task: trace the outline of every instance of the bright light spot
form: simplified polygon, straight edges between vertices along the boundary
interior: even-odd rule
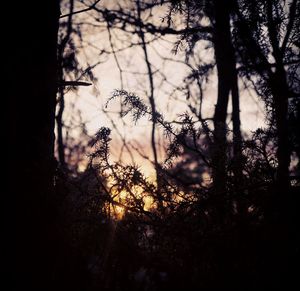
[[[148,211],[153,208],[153,205],[154,201],[153,197],[149,196],[147,196],[143,198],[144,204],[144,210],[147,211]]]
[[[207,187],[211,184],[212,180],[210,174],[206,172],[205,171],[202,175],[202,177],[203,183],[202,181],[202,186]]]
[[[125,213],[125,208],[121,206],[115,206],[113,207],[114,213],[114,215],[117,220],[121,220],[124,217]]]

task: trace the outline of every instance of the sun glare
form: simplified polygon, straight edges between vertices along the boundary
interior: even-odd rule
[[[115,219],[119,220],[123,219],[126,212],[130,207],[136,203],[140,203],[144,211],[149,211],[155,208],[155,203],[153,198],[150,193],[146,193],[144,189],[141,186],[135,185],[129,189],[125,190],[125,189],[120,190],[112,188],[111,193],[112,198],[113,196],[113,201],[110,205],[110,212]],[[111,180],[110,184],[113,184]]]

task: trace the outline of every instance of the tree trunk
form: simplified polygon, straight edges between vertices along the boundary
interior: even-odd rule
[[[278,32],[273,14],[274,12],[273,1],[267,1],[266,6],[267,24],[270,41],[272,47],[272,51],[276,64],[276,72],[269,77],[269,83],[273,97],[276,126],[277,126],[277,135],[278,145],[277,154],[278,164],[276,181],[277,183],[277,190],[280,192],[286,191],[289,186],[289,177],[290,151],[288,132],[288,121],[287,117],[288,111],[288,86],[286,76],[286,74],[283,63],[283,53],[279,47]]]
[[[236,185],[241,185],[243,177],[243,172],[242,174],[243,169],[242,154],[242,138],[240,126],[241,126],[240,115],[239,93],[238,84],[238,78],[235,66],[235,60],[233,54],[233,65],[234,67],[232,71],[232,87],[231,91],[232,99],[232,113],[233,135],[233,171]]]
[[[232,115],[234,138],[234,155],[237,161],[241,155],[241,135],[240,128],[239,105],[239,97],[237,81],[236,65],[233,45],[231,40],[230,21],[230,6],[228,2],[217,0],[215,2],[215,17],[214,40],[215,55],[218,73],[218,96],[214,116],[214,144],[212,156],[213,166],[213,170],[214,186],[217,192],[223,192],[226,188],[226,178],[227,174],[226,170],[227,158],[227,141],[226,137],[227,129],[226,123],[228,102],[230,91],[232,96],[232,102],[233,110]],[[235,175],[240,174],[240,167],[236,167]]]
[[[277,129],[277,138],[278,142],[277,155],[278,162],[276,182],[278,191],[282,192],[287,190],[289,186],[289,176],[290,154],[290,150],[288,132],[288,121],[287,117],[288,109],[288,101],[287,96],[288,88],[286,82],[285,73],[283,68],[278,68],[278,69],[271,79],[271,87],[274,103],[275,113],[275,117]]]
[[[53,236],[54,206],[53,198],[55,162],[54,155],[54,128],[57,82],[57,38],[59,13],[59,0],[48,0],[46,1],[24,1],[20,3],[11,2],[10,9],[13,13],[10,17],[12,25],[8,39],[9,52],[11,56],[8,73],[10,77],[9,85],[9,136],[10,140],[9,189],[10,222],[9,231],[10,236],[13,240],[10,245],[12,257],[9,259],[12,266],[10,275],[13,286],[11,290],[51,290],[52,260],[54,253],[55,236]]]
[[[156,106],[154,92],[154,87],[153,74],[151,64],[149,59],[147,46],[144,33],[140,27],[139,35],[141,39],[141,46],[143,50],[148,75],[149,83],[149,95],[148,97],[151,108],[152,119],[151,140],[151,144],[153,155],[154,165],[156,177],[157,189],[157,194],[159,209],[163,211],[163,198],[161,195],[161,187],[160,168],[158,160],[158,157],[156,141]],[[141,21],[141,12],[140,1],[138,0],[136,2],[137,6],[138,14],[139,21]]]

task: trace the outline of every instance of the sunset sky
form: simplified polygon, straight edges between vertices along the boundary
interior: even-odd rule
[[[89,65],[102,62],[92,70],[97,79],[91,87],[83,87],[75,94],[71,92],[66,94],[66,102],[65,119],[67,124],[72,112],[70,103],[76,99],[75,107],[82,113],[83,120],[86,124],[88,131],[92,136],[102,125],[112,128],[113,145],[111,158],[119,159],[122,146],[120,135],[125,139],[128,145],[133,145],[152,160],[153,159],[150,147],[151,122],[145,117],[135,124],[129,116],[121,119],[119,114],[120,104],[117,100],[113,101],[105,108],[107,101],[115,89],[123,89],[136,94],[148,103],[149,83],[144,55],[141,46],[129,46],[129,42],[139,42],[139,37],[118,29],[110,28],[109,33],[105,24],[97,22],[91,12],[73,16],[73,26],[76,27],[76,22],[81,24],[82,49],[78,50],[78,59],[84,68],[88,62]],[[187,112],[192,115],[187,105],[185,93],[179,88],[174,92],[174,87],[184,85],[183,81],[187,74],[191,72],[191,67],[195,67],[199,64],[209,63],[215,55],[212,48],[207,49],[209,41],[199,41],[193,55],[187,60],[183,51],[179,51],[175,54],[172,50],[179,37],[171,35],[166,35],[154,41],[153,36],[147,34],[146,39],[151,41],[147,47],[149,58],[152,66],[155,87],[154,96],[158,111],[163,113],[167,120],[177,120],[180,114]],[[245,135],[264,125],[263,115],[264,105],[254,91],[248,88],[241,91],[241,102],[240,100],[242,129]],[[203,94],[203,117],[209,118],[213,116],[217,93],[216,71],[214,71],[205,83]],[[131,146],[136,163],[141,165],[142,170],[150,174],[152,171],[151,164],[142,157]],[[165,8],[158,8],[148,21],[160,25],[162,19],[165,15]],[[113,1],[102,1],[99,5],[104,8],[113,8]],[[131,162],[128,154],[125,149],[122,158],[124,162]],[[240,88],[244,88],[245,84],[240,79],[239,84]],[[157,130],[157,141],[162,135],[161,131]],[[164,157],[161,150],[159,157],[162,162]],[[118,128],[118,133],[113,127],[112,121]],[[229,113],[227,125],[231,126]],[[74,40],[79,41],[78,37],[73,34]],[[195,89],[195,96],[197,100],[197,89]],[[231,112],[231,106],[229,102],[229,112]],[[123,88],[121,82],[121,77],[123,82]],[[94,91],[96,87],[98,94]],[[122,76],[119,74],[122,69]],[[161,149],[164,145],[160,144]]]

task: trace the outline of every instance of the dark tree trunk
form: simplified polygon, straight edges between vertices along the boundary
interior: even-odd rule
[[[243,177],[242,170],[243,172],[242,151],[242,141],[241,128],[240,113],[240,100],[238,85],[238,79],[237,72],[235,66],[235,60],[233,54],[232,83],[232,87],[231,91],[232,99],[232,113],[233,135],[233,171],[235,179],[235,185],[241,185]]]
[[[234,152],[235,158],[239,159],[241,155],[241,135],[240,128],[239,105],[239,97],[237,81],[236,65],[233,45],[231,40],[230,21],[230,6],[228,2],[217,0],[215,2],[215,17],[214,40],[215,55],[218,73],[218,96],[214,116],[214,145],[212,154],[214,186],[217,192],[221,192],[225,190],[227,172],[226,174],[227,154],[227,140],[226,136],[227,130],[226,122],[229,97],[230,91],[232,96],[233,113],[232,117],[234,137]],[[235,175],[240,171],[240,167],[236,167]]]
[[[151,140],[151,144],[153,155],[154,165],[156,174],[157,190],[158,198],[158,202],[160,210],[164,209],[163,208],[162,199],[160,191],[161,187],[160,168],[159,166],[157,149],[156,140],[156,106],[154,92],[154,88],[153,73],[150,61],[149,60],[148,51],[144,33],[141,28],[139,33],[141,40],[141,46],[143,50],[148,75],[149,83],[149,97],[148,97],[151,108],[152,120]],[[140,1],[138,0],[136,2],[138,13],[139,20],[141,21],[141,12]]]
[[[278,191],[281,192],[286,191],[289,186],[289,177],[290,151],[288,132],[288,121],[287,117],[288,111],[288,86],[286,76],[286,74],[283,63],[283,53],[280,48],[278,37],[278,30],[273,15],[274,11],[273,2],[267,0],[266,5],[267,24],[271,46],[272,46],[272,53],[275,59],[276,64],[275,68],[276,72],[269,77],[269,83],[273,97],[273,101],[276,125],[277,127],[277,133],[278,145],[277,154],[278,164],[276,181]]]
[[[59,13],[59,0],[48,0],[44,1],[12,1],[8,10],[13,12],[10,16],[11,25],[8,37],[9,54],[10,58],[8,72],[10,78],[9,87],[9,138],[10,144],[9,159],[9,194],[10,220],[9,233],[12,241],[9,247],[12,248],[9,262],[11,266],[10,272],[12,286],[9,290],[51,290],[51,277],[53,277],[53,260],[56,241],[53,228],[55,215],[53,198],[55,165],[54,152],[54,128],[57,82],[57,38]]]
[[[214,115],[214,138],[213,161],[213,172],[214,186],[217,192],[225,189],[226,181],[226,163],[227,159],[226,148],[226,124],[227,110],[229,98],[230,86],[230,80],[228,70],[229,65],[227,56],[230,53],[225,45],[230,37],[229,16],[229,12],[226,5],[224,5],[221,1],[217,0],[215,2],[215,17],[214,40],[215,53],[218,75],[218,93],[217,102]]]
[[[278,142],[277,155],[278,162],[276,182],[277,182],[277,188],[281,193],[287,190],[289,186],[289,176],[290,154],[290,150],[288,132],[288,121],[287,117],[288,111],[288,101],[287,97],[288,87],[287,88],[285,73],[283,68],[278,68],[277,72],[271,77],[271,88],[273,96],[275,113],[275,117],[277,129],[277,138]]]

